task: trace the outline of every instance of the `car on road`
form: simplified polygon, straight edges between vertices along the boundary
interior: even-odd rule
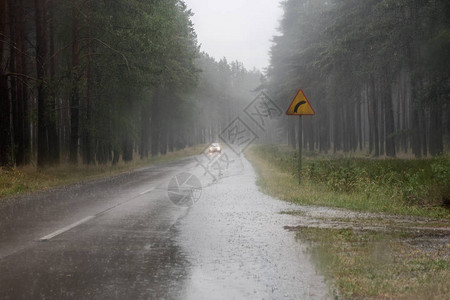
[[[219,152],[220,153],[222,149],[221,145],[218,143],[212,143],[209,148],[209,152],[211,153],[215,152]]]

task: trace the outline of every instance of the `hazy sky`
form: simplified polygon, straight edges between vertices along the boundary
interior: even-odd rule
[[[278,21],[280,20],[282,12],[279,6],[279,0],[185,0],[185,2],[195,15],[192,18],[198,38],[201,49],[218,60],[225,56],[229,62],[236,60],[243,62],[245,67],[248,69],[255,67],[261,70],[269,65],[269,52],[271,45],[272,36],[277,35]]]

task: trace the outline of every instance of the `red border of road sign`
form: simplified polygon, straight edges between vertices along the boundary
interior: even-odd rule
[[[303,89],[299,89],[296,95],[293,99],[286,112],[286,115],[300,115],[298,116],[305,115],[315,115],[315,112],[311,104],[307,98],[306,97],[302,90]],[[305,98],[308,103],[310,107],[313,112],[312,114],[304,114],[292,113],[288,113],[289,110],[293,104],[300,92],[303,96]]]

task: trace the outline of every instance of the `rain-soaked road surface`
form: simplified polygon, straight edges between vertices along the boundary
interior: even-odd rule
[[[2,200],[0,207],[0,299],[327,299],[327,289],[321,276],[316,273],[293,233],[282,229],[287,225],[295,225],[295,218],[278,212],[293,210],[294,206],[271,198],[259,192],[255,184],[256,176],[248,161],[228,151],[220,155],[205,155],[142,169],[105,180],[101,180],[17,199]],[[182,172],[200,180],[201,186],[187,204],[195,203],[188,207],[184,206],[168,192],[169,181]]]

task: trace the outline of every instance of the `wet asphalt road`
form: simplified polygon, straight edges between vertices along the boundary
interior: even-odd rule
[[[73,186],[21,198],[2,200],[0,207],[0,299],[328,299],[323,278],[316,273],[293,233],[284,230],[283,226],[296,224],[295,218],[278,212],[296,209],[292,205],[273,199],[259,192],[255,185],[256,175],[246,159],[226,150],[223,154],[205,155],[150,167],[111,178]],[[179,173],[190,174],[202,184],[194,193],[181,189],[179,194],[189,196],[186,202],[174,200],[173,193],[168,193],[168,186]]]

